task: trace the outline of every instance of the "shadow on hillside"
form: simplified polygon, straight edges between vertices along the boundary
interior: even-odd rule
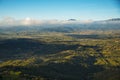
[[[70,36],[74,38],[81,39],[107,39],[112,38],[110,36],[102,35],[83,35],[75,34],[71,34],[66,36]]]
[[[22,73],[22,77],[25,78],[23,77],[30,79],[28,80],[32,80],[30,78],[34,76],[38,77],[39,76],[44,77],[42,78],[46,78],[46,80],[93,80],[92,77],[93,77],[93,73],[95,73],[103,70],[102,66],[95,66],[94,63],[96,61],[94,57],[89,56],[85,61],[81,58],[79,57],[74,58],[76,57],[73,58],[75,59],[70,62],[61,63],[57,63],[51,62],[47,64],[39,66],[28,66],[30,67],[26,66],[22,67],[23,66],[8,66],[0,68],[1,72],[8,71],[21,71]],[[80,63],[79,65],[80,61],[82,61],[83,65],[84,63],[88,64],[88,67],[82,66]],[[27,77],[23,75],[24,74],[28,75]]]
[[[14,56],[12,55],[25,54],[30,54],[28,55],[33,54],[41,55],[48,54],[53,54],[66,50],[72,50],[76,49],[79,45],[72,45],[58,44],[53,44],[55,43],[50,44],[43,42],[31,39],[10,39],[6,40],[0,41],[0,51],[1,55],[0,53],[0,58]]]

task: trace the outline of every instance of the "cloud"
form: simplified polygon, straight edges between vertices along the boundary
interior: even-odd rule
[[[0,21],[0,26],[6,27],[15,26],[33,26],[44,25],[48,25],[61,24],[59,25],[66,24],[76,24],[85,23],[89,23],[93,21],[89,20],[84,21],[78,20],[74,20],[76,21],[68,20],[43,20],[33,19],[29,17],[19,20],[17,20],[11,17],[3,17],[5,18],[1,18]]]
[[[15,19],[11,17],[2,17],[4,18],[0,19],[0,26],[8,27],[13,26],[17,26],[24,25],[22,26],[33,25],[40,24],[40,21],[38,20],[34,20],[28,17],[24,19],[18,20]]]
[[[4,17],[4,18],[0,20],[0,26],[9,25],[14,25],[15,23],[15,19],[11,17]]]

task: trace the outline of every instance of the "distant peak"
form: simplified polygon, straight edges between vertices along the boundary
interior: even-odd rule
[[[75,19],[68,19],[68,21],[78,21]]]
[[[109,19],[106,21],[120,21],[120,18],[111,18],[113,19]]]

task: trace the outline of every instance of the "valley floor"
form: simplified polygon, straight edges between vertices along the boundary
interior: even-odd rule
[[[4,33],[0,34],[0,80],[119,80],[120,78],[120,34],[117,34],[109,31],[109,34],[105,33],[100,33],[99,30],[97,34],[92,34],[96,32],[89,31],[88,33],[83,32],[75,33],[54,33],[56,32],[40,33],[37,32],[33,33],[27,33],[23,32],[19,33]]]

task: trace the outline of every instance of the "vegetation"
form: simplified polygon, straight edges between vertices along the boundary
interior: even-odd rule
[[[56,32],[28,32],[19,32],[15,33],[9,32],[2,32],[0,35],[0,80],[119,80],[120,78],[120,31],[118,30],[108,30],[104,31],[100,30],[97,31],[93,30],[87,30],[85,31],[64,33]]]

